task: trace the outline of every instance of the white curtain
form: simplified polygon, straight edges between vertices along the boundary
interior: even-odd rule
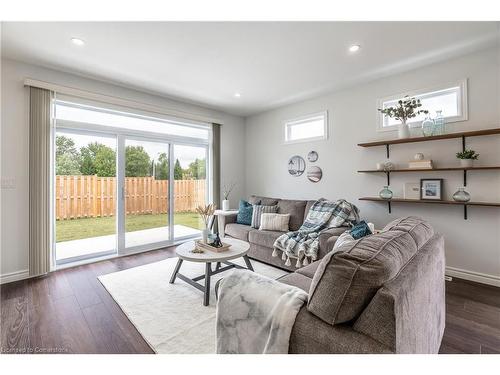
[[[30,130],[29,141],[29,208],[30,212],[29,221],[29,268],[30,276],[38,276],[50,272],[50,249],[51,243],[50,234],[51,222],[50,198],[51,190],[50,186],[51,178],[51,144],[52,106],[53,92],[35,87],[30,87],[30,102],[29,125]]]

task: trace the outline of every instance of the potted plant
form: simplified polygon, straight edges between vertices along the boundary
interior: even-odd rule
[[[230,183],[232,184],[225,184],[223,187],[223,193],[222,210],[224,211],[228,211],[229,209],[229,198],[230,194],[234,188],[236,184],[234,183]]]
[[[398,128],[398,138],[407,138],[410,136],[409,127],[407,123],[408,119],[413,118],[421,114],[427,114],[430,112],[426,110],[417,109],[422,106],[420,99],[416,99],[413,97],[410,98],[407,94],[403,99],[398,100],[396,107],[390,107],[382,109],[378,109],[381,113],[391,118],[395,118],[396,120],[401,121],[401,123]]]
[[[203,243],[207,243],[208,235],[209,231],[208,227],[210,219],[213,215],[215,211],[216,206],[214,204],[210,204],[205,206],[201,206],[201,205],[196,208],[196,212],[199,214],[203,221],[206,228],[202,230],[202,241]]]
[[[465,168],[469,168],[473,166],[473,161],[478,159],[479,155],[473,150],[469,150],[465,150],[457,153],[456,156],[460,160],[461,164],[461,166]]]

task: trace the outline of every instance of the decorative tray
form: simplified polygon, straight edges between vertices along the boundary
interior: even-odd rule
[[[205,250],[211,251],[217,253],[228,251],[231,246],[232,245],[222,242],[223,247],[214,247],[208,244],[203,243],[201,240],[197,240],[196,242],[195,240],[195,246],[200,249]]]

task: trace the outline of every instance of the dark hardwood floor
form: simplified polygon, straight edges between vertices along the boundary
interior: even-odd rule
[[[48,352],[53,353],[153,353],[150,348],[98,280],[97,276],[157,261],[174,256],[173,248],[168,248],[95,263],[55,272],[45,277],[6,284],[1,286],[1,313],[0,332],[2,353]],[[446,328],[440,353],[500,353],[500,288],[455,279],[446,283],[446,301],[447,315]]]

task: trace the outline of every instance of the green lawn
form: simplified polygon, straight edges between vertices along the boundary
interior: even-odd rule
[[[68,220],[60,220],[56,221],[56,242],[60,242],[79,239],[108,235],[116,233],[116,217],[105,217],[103,218],[87,218]],[[167,214],[160,214],[158,215],[128,215],[125,221],[126,231],[128,232],[164,226],[168,225],[168,219]],[[203,229],[203,224],[197,213],[188,212],[186,213],[175,213],[174,218],[174,224],[179,224],[198,229]]]

